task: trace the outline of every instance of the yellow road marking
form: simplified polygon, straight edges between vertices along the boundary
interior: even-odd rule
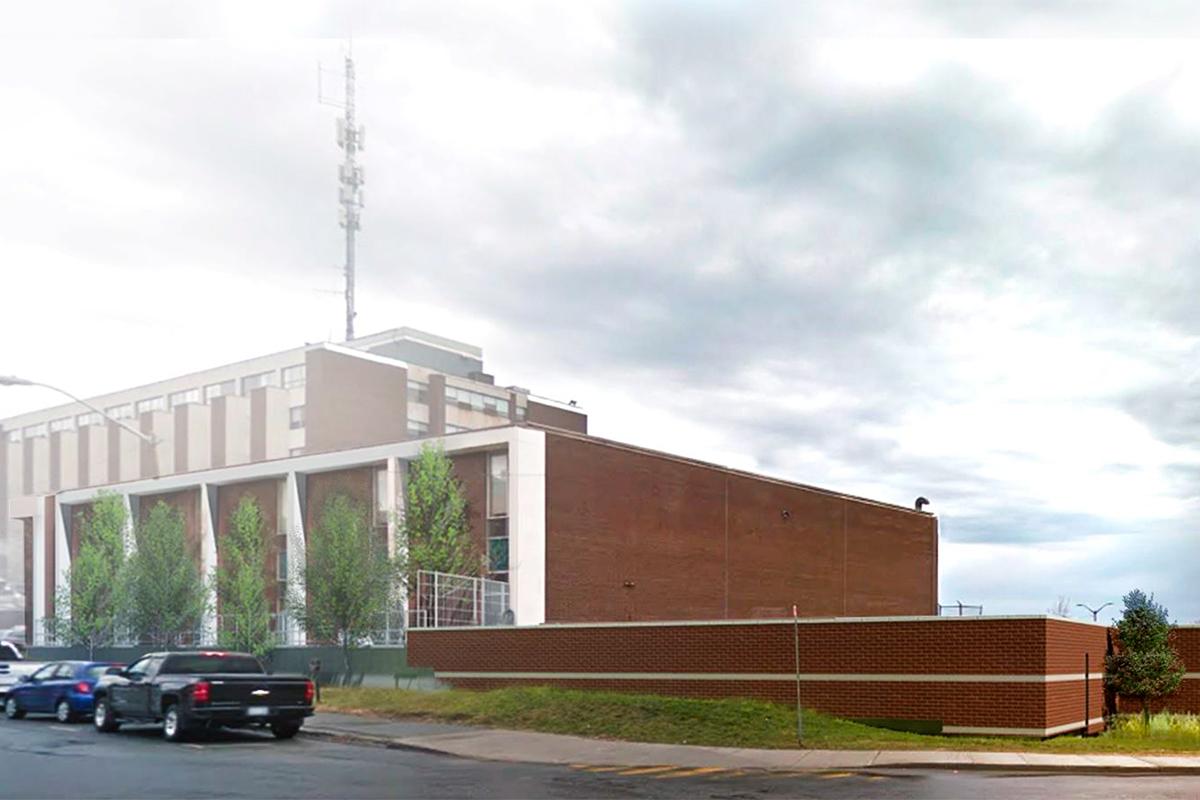
[[[690,777],[701,775],[709,775],[715,773],[727,772],[726,768],[710,767],[701,767],[699,768],[685,768],[662,774],[653,775],[657,779],[668,779]]]
[[[817,776],[821,779],[836,779],[850,777],[855,773],[847,772],[825,772],[827,773],[822,773]]]
[[[656,766],[626,769],[620,772],[620,775],[625,776],[642,775],[668,771],[678,769],[678,767],[669,765],[667,766]]]
[[[613,766],[585,766],[580,768],[581,770],[595,773],[612,772],[628,768],[625,766]]]

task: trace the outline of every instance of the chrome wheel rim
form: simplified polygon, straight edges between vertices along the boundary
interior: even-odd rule
[[[70,708],[68,702],[65,700],[61,700],[56,707],[56,716],[59,722],[67,722],[70,717]]]
[[[11,716],[15,715],[17,708],[16,702],[15,698],[9,697],[6,701],[5,710],[7,715]]]
[[[173,708],[168,710],[164,722],[164,732],[168,737],[172,737],[176,734],[178,722],[175,710]]]
[[[106,717],[107,705],[105,701],[101,701],[97,703],[94,714],[94,719],[96,726],[101,727],[105,724]]]

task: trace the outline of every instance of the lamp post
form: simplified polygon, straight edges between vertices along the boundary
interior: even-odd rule
[[[47,384],[14,376],[6,376],[0,375],[0,386],[36,386],[49,389],[65,396],[94,412],[132,434],[145,443],[152,446],[157,444],[157,438],[152,435],[147,434],[112,416],[88,402],[60,388]]]
[[[1094,622],[1098,620],[1098,613],[1109,606],[1114,604],[1110,601],[1109,601],[1094,609],[1082,603],[1077,603],[1075,606],[1083,608],[1092,614]]]

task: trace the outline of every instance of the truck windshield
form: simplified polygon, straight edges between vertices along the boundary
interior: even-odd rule
[[[221,653],[185,654],[168,656],[159,672],[165,674],[243,673],[248,674],[260,674],[265,672],[258,660],[251,656]]]

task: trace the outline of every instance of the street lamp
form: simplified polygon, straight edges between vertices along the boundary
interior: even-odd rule
[[[1105,603],[1099,607],[1094,609],[1082,603],[1077,603],[1076,606],[1083,608],[1090,612],[1093,617],[1093,622],[1097,621],[1098,613],[1108,606],[1113,605],[1111,601]]]
[[[59,393],[82,405],[132,434],[145,443],[154,446],[158,440],[152,435],[147,434],[108,414],[99,408],[84,400],[60,388],[46,384],[14,376],[6,376],[0,375],[0,386],[39,386]]]

